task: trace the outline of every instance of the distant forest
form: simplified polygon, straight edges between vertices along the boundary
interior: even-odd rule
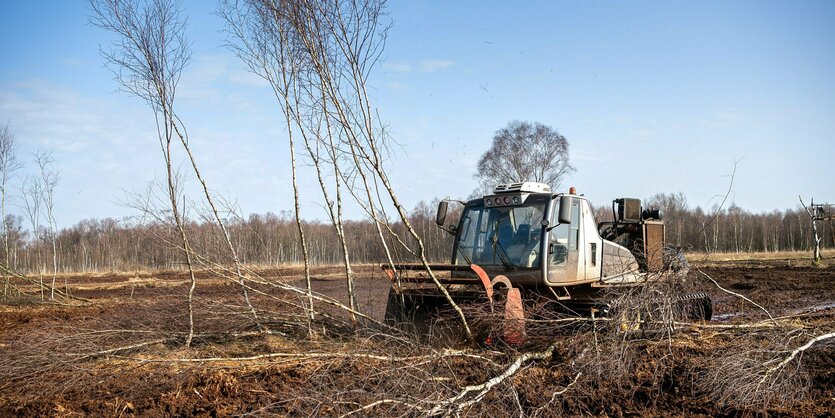
[[[644,202],[645,207],[662,208],[667,227],[666,240],[688,251],[705,252],[753,252],[810,251],[813,243],[810,217],[801,208],[763,213],[752,213],[732,203],[721,209],[716,205],[710,209],[688,207],[684,194],[658,194]],[[58,270],[63,272],[122,271],[149,269],[176,269],[184,265],[183,254],[177,247],[176,230],[167,222],[140,223],[134,220],[93,219],[82,221],[58,232],[56,249]],[[230,234],[243,262],[252,265],[273,265],[302,263],[302,258],[295,221],[290,211],[277,214],[253,214],[245,219],[229,219]],[[15,270],[32,273],[52,271],[53,249],[48,229],[44,228],[35,233],[25,228],[23,218],[11,214],[7,218],[9,229],[7,240],[8,261]],[[410,212],[410,220],[426,243],[428,259],[435,262],[448,262],[451,254],[452,235],[439,229],[434,222],[436,202],[421,202]],[[369,220],[344,221],[352,263],[374,263],[386,261],[373,223]],[[337,264],[342,262],[341,247],[330,222],[303,222],[309,246],[311,262],[315,264]],[[203,265],[211,265],[212,260],[227,260],[227,250],[216,224],[208,221],[199,222],[192,220],[187,227],[195,252],[206,258]],[[832,222],[818,221],[822,248],[835,248]],[[389,239],[412,243],[401,222],[391,222]],[[612,219],[611,205],[596,206],[595,217],[598,222]],[[393,254],[396,261],[414,261],[409,253]]]

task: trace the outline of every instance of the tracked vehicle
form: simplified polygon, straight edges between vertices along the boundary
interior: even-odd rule
[[[686,261],[678,254],[665,250],[665,227],[660,210],[644,210],[639,199],[621,198],[613,202],[614,221],[596,224],[589,201],[572,188],[568,193],[554,193],[546,184],[525,182],[498,185],[492,194],[464,203],[457,220],[450,210],[450,201],[440,201],[436,219],[439,227],[455,235],[450,264],[429,265],[437,275],[438,279],[457,302],[488,297],[492,301],[494,294],[500,294],[505,301],[505,318],[524,318],[525,300],[533,297],[554,299],[561,308],[578,313],[607,312],[601,298],[602,290],[614,286],[642,286],[656,273],[669,268],[686,269]],[[381,265],[392,282],[385,318],[390,323],[411,324],[420,330],[432,321],[433,312],[448,303],[426,273],[422,264]],[[700,317],[710,319],[713,306],[706,295],[688,295],[686,299],[700,308]]]

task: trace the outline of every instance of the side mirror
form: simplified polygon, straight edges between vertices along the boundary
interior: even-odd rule
[[[560,198],[560,204],[558,216],[558,224],[571,224],[571,210],[573,202],[573,197],[566,195],[562,195]]]
[[[445,224],[448,207],[448,200],[443,200],[439,202],[436,218],[436,223],[439,227],[444,228]]]

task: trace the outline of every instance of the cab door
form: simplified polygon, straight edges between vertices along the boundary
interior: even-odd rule
[[[585,262],[580,262],[583,258],[584,249],[580,244],[582,240],[582,222],[581,199],[574,198],[571,204],[571,223],[561,224],[555,227],[548,233],[546,281],[546,285],[571,284],[579,279],[585,279]],[[559,200],[554,199],[553,204],[553,209],[551,213],[556,214],[559,210]]]
[[[603,252],[603,241],[599,234],[596,222],[590,206],[586,200],[581,207],[582,217],[582,240],[580,245],[584,250],[584,277],[588,280],[599,280],[601,276]]]

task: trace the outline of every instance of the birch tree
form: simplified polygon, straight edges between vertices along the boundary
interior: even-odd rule
[[[167,192],[175,228],[179,234],[182,252],[187,264],[190,280],[188,292],[188,331],[184,346],[190,347],[194,334],[194,309],[193,296],[196,285],[191,246],[185,230],[182,210],[179,205],[172,159],[172,144],[176,139],[176,125],[179,120],[173,109],[175,96],[182,72],[190,60],[190,52],[185,35],[185,20],[181,18],[179,4],[168,0],[156,0],[143,2],[126,0],[91,0],[92,24],[115,34],[117,38],[110,51],[103,51],[104,58],[114,73],[117,82],[123,90],[144,100],[153,112],[166,172]]]
[[[35,176],[27,175],[20,187],[20,193],[22,197],[22,206],[32,229],[32,238],[37,243],[40,231],[42,194],[40,181]],[[35,268],[37,269],[41,300],[44,301],[43,271],[41,267],[40,245],[35,247],[34,262]]]
[[[307,297],[308,318],[313,321],[313,302],[310,272],[310,259],[307,239],[301,218],[300,192],[298,184],[296,138],[300,127],[303,133],[304,125],[301,121],[297,106],[299,101],[295,95],[298,90],[298,74],[302,66],[299,62],[299,55],[294,53],[290,41],[290,29],[286,22],[274,18],[274,11],[270,4],[255,1],[243,2],[223,0],[220,5],[219,14],[227,23],[227,32],[230,38],[229,48],[241,59],[251,72],[263,78],[270,86],[284,118],[291,162],[290,166],[294,205],[294,217],[301,248]]]
[[[351,165],[343,169],[341,173],[358,173],[362,171],[373,175],[373,181],[363,181],[366,195],[378,200],[382,209],[382,196],[395,211],[417,248],[412,248],[398,240],[412,255],[419,259],[433,282],[458,314],[468,336],[472,335],[463,313],[432,271],[427,260],[425,245],[410,222],[408,214],[398,198],[390,181],[385,167],[390,139],[368,94],[368,80],[384,49],[388,26],[384,21],[385,1],[377,0],[358,2],[333,0],[309,1],[246,0],[238,2],[223,2],[221,14],[233,17],[227,20],[237,48],[246,63],[256,63],[259,71],[273,60],[273,53],[283,53],[299,58],[297,62],[303,65],[305,72],[282,71],[291,77],[289,85],[298,85],[315,104],[307,108],[323,112],[325,117],[333,126],[327,146],[334,150],[334,160]],[[372,213],[375,222],[384,227],[395,237],[385,219],[376,216],[376,208]],[[304,120],[304,116],[292,113],[293,107],[289,106],[290,113],[288,117],[298,122]],[[274,33],[277,27],[283,35],[266,39],[262,34]],[[252,47],[263,43],[267,48]]]
[[[0,217],[2,217],[2,226],[4,257],[4,261],[7,268],[11,268],[10,257],[9,226],[7,218],[7,201],[9,194],[10,182],[13,176],[21,167],[16,155],[17,150],[16,137],[7,122],[4,126],[0,127]],[[9,276],[4,273],[4,278],[3,297],[6,298],[9,285]]]
[[[50,300],[54,300],[55,296],[55,289],[58,266],[57,235],[58,232],[54,214],[54,192],[60,178],[59,173],[52,168],[53,160],[51,152],[40,152],[36,154],[36,162],[39,169],[41,198],[46,214],[48,225],[48,237],[51,244],[52,264],[52,282],[50,292]],[[69,291],[65,281],[65,292]]]

